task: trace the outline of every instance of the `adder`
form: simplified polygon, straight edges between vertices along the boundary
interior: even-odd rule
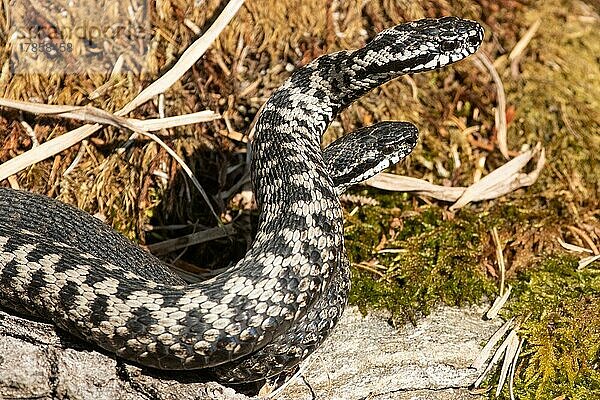
[[[251,168],[253,188],[260,214],[257,234],[245,257],[224,273],[204,282],[187,285],[158,260],[83,211],[46,197],[9,189],[0,189],[0,305],[13,311],[51,321],[62,329],[130,361],[153,368],[172,370],[207,369],[223,382],[246,382],[273,376],[303,361],[329,334],[346,306],[350,283],[348,262],[344,248],[342,212],[338,196],[350,185],[362,181],[408,155],[416,143],[417,130],[411,123],[385,122],[357,130],[322,150],[320,141],[328,125],[341,110],[368,91],[400,75],[433,70],[473,55],[483,40],[483,28],[475,22],[454,17],[407,22],[381,32],[362,48],[325,55],[297,70],[267,101],[254,123]]]

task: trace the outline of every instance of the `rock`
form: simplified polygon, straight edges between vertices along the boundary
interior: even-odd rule
[[[363,316],[356,308],[349,307],[332,334],[303,367],[302,376],[290,383],[278,399],[285,400],[314,399],[339,399],[350,400],[367,398],[371,400],[398,399],[469,399],[477,398],[469,393],[468,388],[478,378],[478,372],[469,366],[490,337],[503,324],[500,320],[486,321],[482,319],[485,309],[481,307],[461,308],[441,307],[419,321],[416,326],[409,324],[397,329],[389,325],[384,318],[374,315]]]
[[[183,383],[173,378],[154,375],[141,368],[127,364],[97,350],[93,347],[57,330],[51,325],[17,317],[6,313],[0,310],[0,399],[7,398],[65,399],[80,400],[98,399],[117,400],[155,399],[166,400],[187,399],[210,400],[247,400],[248,397],[237,393],[233,390],[212,382],[201,382]]]

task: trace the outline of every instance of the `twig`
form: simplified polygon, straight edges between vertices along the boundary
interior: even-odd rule
[[[499,347],[494,354],[491,361],[488,364],[484,371],[476,381],[474,384],[474,387],[478,387],[480,385],[491,370],[493,366],[497,364],[500,359],[507,349],[509,345],[517,335],[516,330],[512,330],[507,337]],[[505,358],[506,361],[507,354]]]
[[[476,358],[470,366],[478,370],[483,366],[485,362],[489,357],[491,351],[499,340],[505,335],[507,331],[513,327],[514,317],[504,323],[504,325],[497,330],[492,336]]]
[[[557,240],[560,245],[567,250],[577,252],[583,252],[593,254],[593,251],[587,248],[586,248],[569,243],[565,242],[559,237],[558,236]]]
[[[373,273],[377,275],[381,278],[385,278],[385,274],[376,269],[365,263],[356,263],[358,264],[353,264],[354,267],[366,270],[367,271]]]
[[[512,289],[510,285],[508,285],[508,289],[502,294],[496,298],[494,302],[486,314],[486,318],[491,319],[489,320],[496,318],[497,315],[500,310],[504,305],[508,299],[511,293],[511,289]]]
[[[381,173],[366,181],[367,185],[377,188],[391,191],[414,192],[421,195],[429,196],[442,201],[456,201],[449,209],[455,210],[471,202],[496,198],[522,187],[533,185],[545,163],[545,150],[538,144],[533,150],[529,150],[498,168],[469,187],[451,187],[436,185],[420,179],[387,173]],[[539,155],[535,169],[529,173],[519,173],[535,155]]]
[[[466,188],[462,187],[449,187],[433,184],[421,179],[387,173],[381,173],[366,181],[367,185],[380,189],[392,191],[415,192],[418,194],[426,195],[444,201],[455,201],[463,194]]]
[[[507,132],[506,109],[506,97],[502,81],[492,62],[486,54],[480,51],[475,54],[478,60],[483,64],[490,74],[496,86],[497,96],[497,106],[495,116],[495,122],[497,133],[497,138],[499,150],[506,159],[509,159],[509,152],[507,142]]]
[[[243,4],[245,0],[230,0],[219,16],[203,35],[187,48],[173,67],[160,78],[141,92],[119,112],[119,115],[125,115],[142,104],[159,94],[164,92],[176,82],[180,79],[187,70],[192,67],[211,45],[220,33],[227,25]]]
[[[598,260],[600,260],[600,255],[596,255],[592,256],[586,257],[580,260],[579,259],[578,268],[580,270],[586,267],[594,262]]]
[[[40,144],[37,138],[34,130],[26,121],[22,120],[20,122],[26,131],[29,137],[31,138],[32,142],[32,147],[36,147],[40,145]]]
[[[534,149],[526,151],[490,173],[479,181],[468,187],[461,196],[450,208],[450,210],[455,210],[464,206],[472,201],[495,198],[515,190],[521,187],[533,185],[545,163],[545,151],[538,142]],[[539,157],[535,170],[527,174],[518,172],[538,153]]]
[[[499,238],[498,233],[496,227],[493,227],[491,231],[493,240],[496,250],[496,256],[498,264],[500,271],[500,289],[499,293],[502,297],[504,293],[505,267],[505,263],[503,253],[503,248]]]
[[[89,141],[86,139],[81,142],[81,145],[76,156],[71,163],[63,173],[63,177],[65,177],[72,172],[81,160],[86,150],[86,147]]]
[[[509,392],[511,399],[511,400],[515,400],[514,391],[514,376],[516,372],[516,367],[519,357],[519,355],[525,339],[521,339],[519,342],[514,358],[513,357],[511,368],[509,374]]]
[[[567,226],[567,229],[571,231],[574,235],[578,236],[585,241],[594,254],[596,255],[600,254],[600,252],[595,244],[588,234],[585,231],[574,226]]]
[[[50,105],[14,100],[0,98],[0,106],[6,107],[37,114],[54,116],[74,119],[94,123],[107,124],[115,126],[122,125],[124,121],[142,130],[149,131],[156,131],[169,128],[197,123],[213,121],[222,117],[219,114],[212,111],[208,110],[187,114],[163,118],[141,120],[132,118],[124,118],[95,107],[87,106],[76,106]]]
[[[177,161],[201,194],[218,223],[221,222],[213,207],[206,193],[191,170],[179,155],[163,142],[160,138],[153,134],[138,127],[128,119],[112,114],[100,109],[91,107],[57,106],[41,105],[35,106],[33,103],[23,104],[25,102],[15,102],[20,104],[23,108],[45,110],[47,114],[52,114],[71,117],[71,118],[91,120],[121,128],[126,128],[131,130],[138,134],[148,137],[157,143],[166,150],[168,154]],[[8,101],[0,99],[0,105],[14,104],[14,101]],[[150,126],[157,125],[151,123]]]
[[[198,232],[172,239],[149,245],[147,247],[149,251],[156,255],[160,255],[164,254],[193,245],[229,236],[235,234],[235,228],[231,225],[224,225],[221,227],[217,227]]]
[[[510,371],[514,361],[518,356],[518,352],[520,348],[520,340],[515,329],[509,335],[506,340],[508,344],[506,350],[505,355],[501,369],[501,372],[496,389],[495,396],[498,397],[506,381],[507,375],[510,375]]]
[[[524,50],[527,46],[537,31],[541,23],[541,19],[537,19],[527,31],[523,37],[519,40],[510,53],[508,57],[511,62],[511,70],[514,76],[518,69],[518,63]]]

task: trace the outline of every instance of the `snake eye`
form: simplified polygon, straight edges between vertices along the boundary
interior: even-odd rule
[[[480,38],[474,36],[470,36],[468,39],[469,44],[474,47],[475,47],[479,46],[480,42]]]
[[[448,40],[450,41],[445,41],[441,43],[441,50],[445,52],[450,52],[456,50],[460,45],[461,44],[457,41],[453,40]]]

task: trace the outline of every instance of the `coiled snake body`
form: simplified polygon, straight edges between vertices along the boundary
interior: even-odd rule
[[[345,306],[349,287],[348,263],[344,251],[342,217],[338,194],[350,184],[361,181],[407,155],[416,142],[416,129],[408,123],[386,122],[357,131],[323,151],[320,146],[322,134],[339,111],[366,92],[399,75],[430,70],[455,62],[475,52],[482,40],[484,31],[477,23],[452,17],[411,22],[381,32],[362,49],[326,55],[297,70],[268,100],[255,123],[251,172],[260,215],[257,235],[247,255],[226,273],[197,284],[185,285],[156,259],[84,212],[45,197],[7,189],[0,189],[0,306],[53,321],[58,326],[121,357],[146,366],[163,369],[200,369],[210,367],[220,380],[232,382],[251,381],[276,374],[300,362],[321,343],[335,325]]]

